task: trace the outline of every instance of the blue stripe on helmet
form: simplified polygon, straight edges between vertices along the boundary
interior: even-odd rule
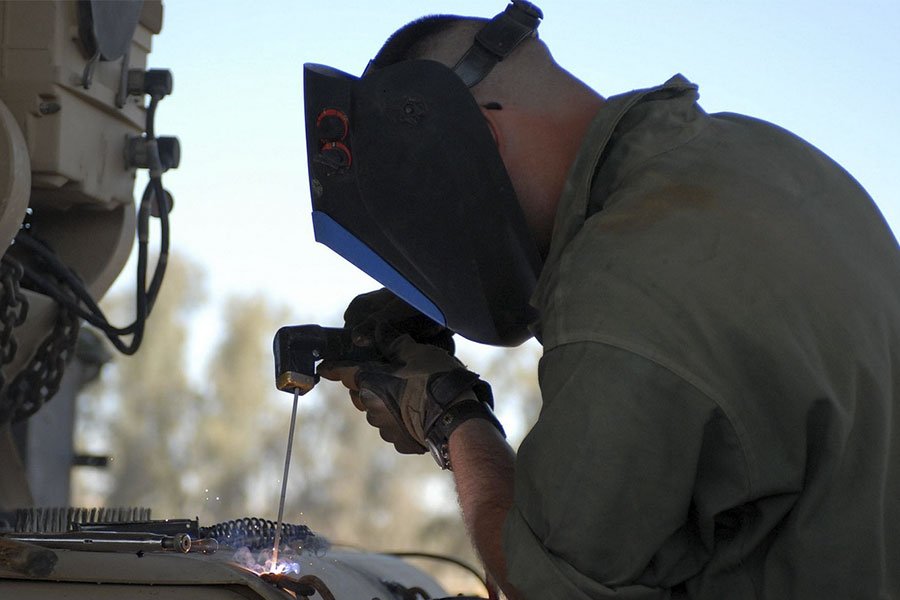
[[[438,307],[396,270],[370,248],[322,211],[313,211],[312,217],[315,239],[328,247],[361,270],[379,282],[405,301],[441,325],[446,326],[446,319]]]

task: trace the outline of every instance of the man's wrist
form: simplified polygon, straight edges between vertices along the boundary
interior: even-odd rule
[[[437,464],[443,469],[452,470],[449,451],[450,439],[459,428],[463,427],[468,423],[478,421],[488,426],[505,438],[505,433],[502,426],[494,415],[489,405],[476,399],[471,392],[463,395],[443,412],[426,435],[427,444]]]

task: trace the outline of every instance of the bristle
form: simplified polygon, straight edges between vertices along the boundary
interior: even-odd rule
[[[103,522],[130,522],[147,521],[150,517],[150,509],[142,507],[121,507],[116,509],[71,507],[40,507],[36,508],[17,509],[15,513],[15,533],[62,533],[75,530],[76,525]]]

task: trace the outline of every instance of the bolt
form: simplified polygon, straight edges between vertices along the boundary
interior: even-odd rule
[[[57,113],[61,110],[61,105],[57,102],[41,102],[38,108],[40,115],[49,115]]]

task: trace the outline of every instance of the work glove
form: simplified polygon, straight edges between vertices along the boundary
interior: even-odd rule
[[[410,335],[400,333],[384,323],[375,329],[373,341],[386,363],[365,363],[355,366],[323,362],[319,368],[319,374],[327,379],[340,380],[349,388],[355,406],[366,413],[368,422],[379,429],[381,437],[394,445],[398,452],[406,454],[423,453],[430,450],[441,468],[450,468],[447,446],[450,434],[460,424],[471,418],[487,419],[503,434],[503,429],[492,413],[493,401],[489,385],[479,379],[478,375],[467,370],[461,362],[446,351],[433,345],[417,343]]]
[[[431,344],[442,348],[452,355],[455,350],[452,331],[441,325],[414,308],[387,289],[383,288],[356,297],[348,306],[344,314],[345,327],[351,329],[354,343],[360,346],[369,346],[373,344],[376,330],[379,324],[385,323],[399,332],[408,334],[417,342]]]

